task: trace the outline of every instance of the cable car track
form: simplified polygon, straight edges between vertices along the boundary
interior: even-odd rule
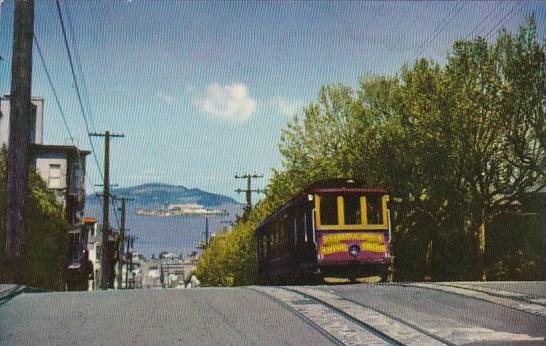
[[[450,287],[460,288],[476,292],[483,293],[493,296],[511,299],[523,302],[525,303],[541,305],[546,307],[546,298],[541,298],[535,295],[531,294],[527,294],[510,291],[494,288],[472,285],[462,282],[444,282],[436,284],[440,285]]]
[[[453,345],[453,343],[425,331],[407,322],[392,317],[384,313],[338,296],[330,292],[308,287],[253,287],[252,290],[262,293],[281,302],[285,306],[312,323],[315,328],[319,328],[325,333],[330,335],[344,345],[420,345],[424,344],[431,345]]]
[[[468,298],[468,297],[502,306],[523,312],[543,317],[546,317],[546,305],[541,301],[536,302],[523,299],[519,299],[515,298],[516,292],[511,296],[504,295],[499,293],[504,291],[497,290],[497,294],[488,293],[486,290],[481,290],[465,287],[459,287],[455,285],[440,283],[416,283],[398,284],[394,283],[393,285],[420,288],[444,292]]]
[[[285,303],[262,290],[254,288],[250,288],[246,287],[244,288],[253,291],[282,306],[293,313],[297,316],[306,324],[323,335],[330,340],[333,344],[342,346],[346,344],[327,331],[325,329],[301,312],[294,308],[290,305]]]

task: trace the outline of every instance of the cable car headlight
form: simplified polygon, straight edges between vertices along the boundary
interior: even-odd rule
[[[353,245],[349,247],[349,254],[353,257],[357,258],[360,252],[360,247],[357,245]]]

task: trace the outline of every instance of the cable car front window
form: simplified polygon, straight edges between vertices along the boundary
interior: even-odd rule
[[[353,194],[344,194],[343,196],[344,206],[344,210],[345,224],[350,225],[355,225],[363,223],[361,215],[360,195],[352,193]]]
[[[327,194],[320,196],[320,223],[323,225],[336,225],[339,223],[338,218],[337,200],[337,196],[333,194]]]
[[[381,201],[381,196],[378,194],[371,194],[366,196],[367,218],[367,224],[383,224],[383,219]]]

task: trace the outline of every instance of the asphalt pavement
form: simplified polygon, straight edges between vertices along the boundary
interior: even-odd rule
[[[0,345],[68,345],[72,344],[121,345],[162,345],[169,344],[192,345],[388,345],[392,344],[425,345],[543,345],[546,334],[546,304],[541,303],[545,297],[546,282],[533,283],[463,283],[419,284],[373,284],[314,286],[218,288],[139,290],[91,292],[67,292],[33,293],[28,290],[9,288],[13,294],[0,294]]]

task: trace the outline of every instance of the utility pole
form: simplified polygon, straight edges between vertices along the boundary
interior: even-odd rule
[[[206,215],[205,220],[205,248],[209,247],[208,246],[209,238],[209,229],[208,218]]]
[[[251,210],[252,206],[252,201],[251,196],[252,192],[258,193],[262,193],[266,191],[258,189],[252,189],[252,184],[251,183],[253,178],[262,178],[263,176],[264,175],[251,174],[247,173],[243,175],[235,175],[236,180],[237,179],[246,179],[247,181],[247,188],[245,189],[236,189],[235,192],[240,193],[245,192],[246,194],[246,211],[248,212]]]
[[[127,265],[128,265],[130,257],[132,256],[132,249],[130,247],[130,240],[131,236],[128,236],[126,239],[127,246],[126,244],[127,250]],[[125,286],[127,290],[129,288],[128,279],[129,268],[127,266],[126,270],[125,281]],[[131,249],[131,251],[129,250]]]
[[[129,271],[126,272],[126,287],[129,288],[134,288],[135,282],[134,283],[133,268],[133,248],[134,236],[128,236],[127,239],[127,251],[129,259]],[[131,272],[131,276],[133,276],[133,279],[132,284],[129,285],[128,276],[128,272],[130,271]]]
[[[101,289],[113,288],[113,277],[112,273],[113,269],[112,262],[112,250],[109,245],[109,237],[111,232],[109,222],[109,209],[110,189],[110,179],[109,175],[110,167],[110,138],[115,137],[124,137],[124,134],[111,134],[108,130],[103,133],[90,133],[89,136],[104,137],[104,165],[103,188],[103,224],[102,239],[103,249],[101,259]]]
[[[135,200],[123,197],[120,198],[121,202],[121,207],[118,209],[121,211],[120,230],[120,235],[118,251],[119,251],[118,270],[118,289],[122,288],[123,265],[125,261],[124,258],[124,247],[126,226],[126,201],[131,201]],[[126,265],[126,273],[128,269],[127,266],[127,262]],[[127,284],[126,287],[127,289]]]
[[[6,273],[5,282],[17,284],[22,284],[25,243],[25,230],[24,226],[25,198],[28,182],[28,146],[29,142],[31,111],[32,113],[31,97],[32,57],[34,26],[34,0],[17,0],[15,4],[14,25],[14,39],[12,59],[12,77],[11,84],[9,145],[8,149],[6,197],[7,201],[6,214],[6,241],[5,245],[6,261]]]

